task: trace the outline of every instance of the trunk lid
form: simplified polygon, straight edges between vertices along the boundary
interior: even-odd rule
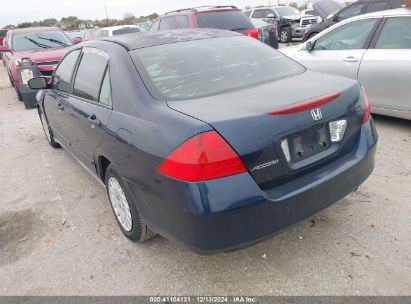
[[[205,98],[180,101],[169,101],[168,106],[175,110],[208,123],[230,144],[239,155],[257,184],[263,189],[268,189],[286,182],[293,177],[302,175],[311,168],[332,160],[342,153],[346,153],[358,137],[362,116],[361,92],[358,82],[349,79],[332,76],[325,76],[319,73],[308,71],[297,76],[249,88]],[[315,98],[336,93],[341,93],[336,99],[328,103],[314,107],[321,110],[322,118],[317,121],[313,119],[311,108],[293,113],[269,115],[268,113],[288,106],[297,104]],[[341,119],[347,119],[347,128],[342,142],[335,144],[331,143],[328,122]],[[288,141],[291,159],[287,160],[286,154],[281,145],[283,139]],[[302,148],[306,149],[303,156],[296,155]],[[324,142],[325,146],[321,147]]]

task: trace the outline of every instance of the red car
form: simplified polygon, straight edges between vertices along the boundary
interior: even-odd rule
[[[259,32],[241,10],[234,6],[203,6],[194,8],[182,9],[166,13],[165,15],[158,18],[152,25],[148,31],[152,32],[160,30],[192,28],[210,28],[227,30],[239,32],[254,38],[258,39],[259,35]]]
[[[3,41],[7,33],[8,29],[0,29],[0,45],[3,45]]]
[[[73,41],[59,29],[54,27],[37,27],[35,28],[30,28],[10,30],[7,34],[5,40],[4,45],[0,46],[0,52],[3,52],[3,60],[7,68],[11,84],[15,87],[16,93],[19,100],[24,102],[25,108],[33,108],[36,104],[36,92],[28,87],[28,80],[40,76],[44,76],[50,82],[51,76],[59,62],[70,48],[78,40]]]

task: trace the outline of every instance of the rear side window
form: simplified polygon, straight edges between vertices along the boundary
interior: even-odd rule
[[[305,71],[304,67],[259,41],[245,36],[229,37],[206,39],[161,45],[134,50],[130,52],[131,56],[152,96],[160,100],[179,100],[199,98],[219,94],[224,92],[273,81],[299,74]]]
[[[109,107],[113,106],[112,105],[111,90],[110,77],[109,68],[107,67],[103,81],[101,88],[99,99],[99,101],[100,103]]]
[[[70,89],[70,85],[71,77],[77,61],[78,57],[80,53],[80,50],[75,50],[67,55],[62,61],[55,72],[53,79],[52,87],[57,90],[68,93]]]
[[[230,11],[212,12],[197,13],[197,18],[198,28],[211,28],[229,30],[245,30],[254,28],[252,24],[248,18],[240,11],[234,10]]]
[[[5,31],[1,31],[0,29],[0,38],[1,38],[5,37],[7,32]]]
[[[389,18],[385,24],[381,32],[375,47],[377,49],[411,49],[411,17],[398,17],[394,18]]]
[[[367,4],[366,13],[370,13],[380,11],[385,10],[389,8],[387,2],[370,2]]]
[[[173,29],[174,27],[174,17],[164,17],[166,18],[162,18],[160,22],[160,28],[158,29],[162,30]]]
[[[188,16],[181,15],[179,16],[175,16],[175,28],[178,29],[184,29],[189,27]]]
[[[255,10],[252,17],[255,18],[264,18],[265,16],[265,10],[263,9],[259,10]]]
[[[74,89],[73,94],[77,96],[91,101],[98,102],[99,100],[100,86],[101,86],[108,62],[108,55],[104,52],[96,49],[88,48],[89,49],[84,49],[82,57],[78,68],[74,85]]]

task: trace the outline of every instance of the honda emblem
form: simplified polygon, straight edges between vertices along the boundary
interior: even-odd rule
[[[320,109],[318,108],[311,110],[311,115],[314,120],[317,121],[322,119],[322,113]]]

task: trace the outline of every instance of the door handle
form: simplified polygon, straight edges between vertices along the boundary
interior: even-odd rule
[[[92,115],[88,117],[88,121],[92,128],[96,127],[94,126],[99,126],[101,125],[101,121],[98,119],[97,118],[95,114],[92,114]]]
[[[350,56],[343,59],[344,62],[357,62],[360,60],[352,56]]]
[[[60,112],[64,110],[64,105],[60,103],[57,105],[57,108]]]

